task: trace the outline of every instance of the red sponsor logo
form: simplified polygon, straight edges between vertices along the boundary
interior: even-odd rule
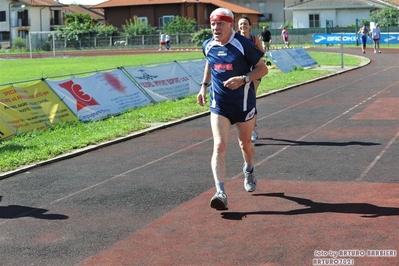
[[[124,93],[126,92],[123,86],[123,85],[119,79],[110,73],[109,72],[105,72],[104,71],[103,76],[110,85],[116,90],[122,93]]]
[[[215,64],[214,67],[215,70],[233,70],[233,65],[231,64]]]
[[[59,86],[67,90],[76,100],[77,107],[77,111],[78,111],[87,106],[91,106],[98,105],[100,104],[93,98],[89,95],[82,91],[82,87],[78,84],[73,84],[75,83],[71,80],[64,83],[59,84]]]

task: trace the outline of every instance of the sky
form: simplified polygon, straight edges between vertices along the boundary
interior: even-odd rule
[[[108,0],[59,0],[60,3],[65,4],[73,4],[90,5],[95,5],[106,1]]]

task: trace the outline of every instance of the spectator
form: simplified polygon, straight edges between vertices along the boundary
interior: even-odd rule
[[[366,48],[367,39],[369,32],[369,31],[366,26],[365,24],[359,29],[358,34],[358,38],[360,37],[361,42],[362,46],[361,45],[362,49],[362,53],[365,54]]]
[[[166,35],[164,33],[160,32],[160,41],[159,50],[162,50],[162,46],[165,46],[165,50],[166,48]]]
[[[272,43],[271,33],[266,26],[264,26],[262,31],[259,35],[259,39],[260,38],[262,42],[262,46],[264,51],[269,52],[270,48],[270,44]]]
[[[375,54],[377,51],[377,47],[378,49],[378,53],[381,53],[380,48],[380,28],[378,22],[373,29],[371,33],[372,35],[374,51]]]
[[[289,34],[288,30],[284,27],[283,28],[281,35],[287,49],[288,47],[289,49]]]
[[[238,130],[238,140],[244,160],[244,188],[249,192],[256,190],[257,180],[254,173],[254,146],[251,140],[251,134],[254,127],[254,117],[256,113],[256,98],[253,81],[258,79],[267,74],[268,70],[262,58],[264,53],[256,48],[247,37],[242,36],[234,31],[234,15],[230,10],[223,8],[218,8],[210,14],[210,21],[213,37],[205,41],[202,45],[202,51],[207,59],[201,88],[197,96],[197,103],[202,106],[206,103],[207,88],[211,82],[210,101],[210,120],[214,141],[211,163],[216,192],[209,203],[211,207],[218,210],[228,210],[226,191],[225,193],[226,165],[225,160],[230,129],[231,125],[235,124]]]
[[[166,50],[170,50],[171,46],[170,48],[170,36],[167,32],[165,37],[166,45]]]

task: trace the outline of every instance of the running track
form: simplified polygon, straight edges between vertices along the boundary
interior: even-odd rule
[[[226,184],[230,210],[217,212],[209,207],[209,201],[214,192],[210,163],[212,140],[208,116],[204,115],[161,127],[153,131],[90,150],[79,155],[31,169],[0,181],[0,194],[3,198],[0,207],[0,265],[214,265],[316,265],[323,262],[339,263],[331,257],[340,250],[347,263],[358,265],[398,265],[399,231],[399,50],[383,50],[382,54],[365,54],[372,61],[367,66],[297,87],[259,99],[259,139],[256,145],[256,172],[259,182],[257,190],[251,194],[244,191],[241,156],[236,140],[236,129],[232,127],[227,159],[227,173],[230,178]],[[346,49],[346,53],[361,55],[360,49]],[[376,257],[374,250],[385,250],[384,256]],[[337,51],[326,47],[317,50]]]

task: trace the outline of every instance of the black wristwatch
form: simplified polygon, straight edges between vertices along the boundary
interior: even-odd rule
[[[249,77],[250,76],[244,75],[242,76],[245,83],[249,83],[250,82]]]
[[[203,85],[207,87],[209,86],[209,83],[205,82],[203,82],[202,81],[201,86]]]

